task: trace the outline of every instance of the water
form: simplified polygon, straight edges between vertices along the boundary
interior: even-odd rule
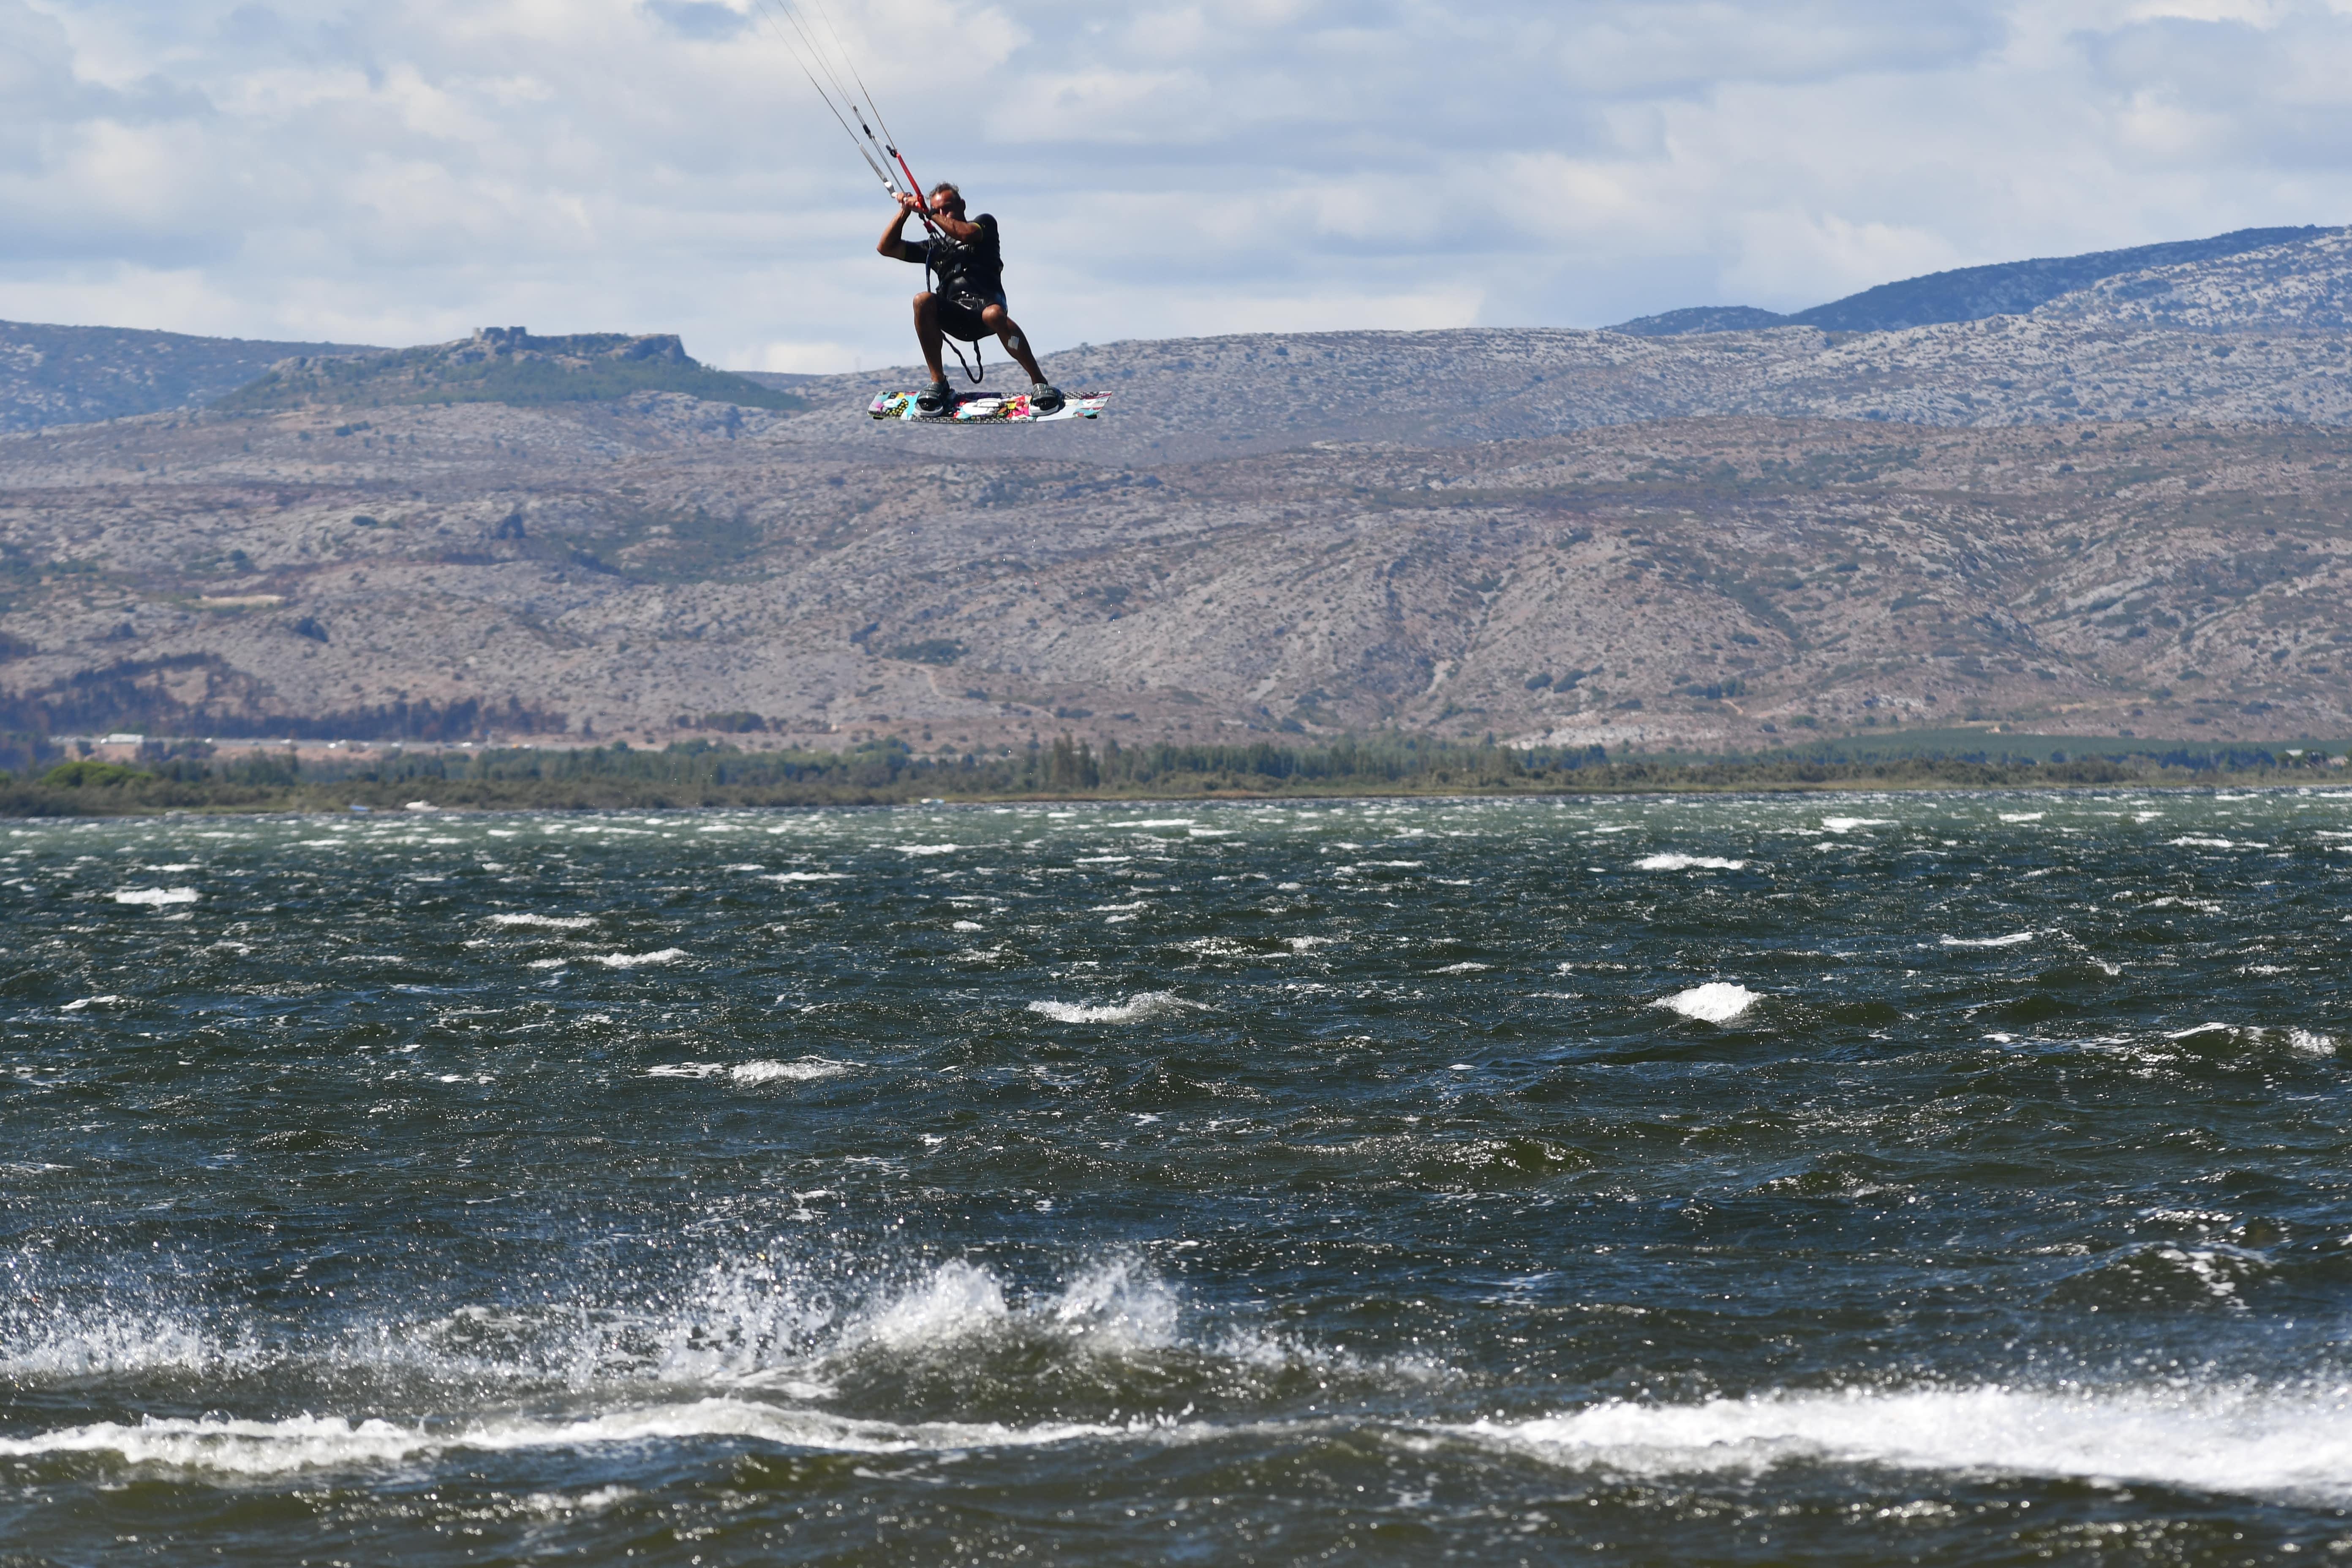
[[[573,1558],[656,1563],[2246,1562],[2352,1549],[2352,1159],[2343,1047],[2352,1029],[2352,793],[1734,798],[16,824],[4,829],[0,1064],[0,1563],[458,1563]]]

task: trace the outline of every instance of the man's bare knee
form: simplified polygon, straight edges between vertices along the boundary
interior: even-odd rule
[[[928,313],[933,307],[935,300],[934,293],[927,291],[916,294],[912,300],[913,308],[919,315]]]

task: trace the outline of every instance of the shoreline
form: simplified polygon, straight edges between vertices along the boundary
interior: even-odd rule
[[[1347,800],[1528,800],[1605,796],[2116,793],[2352,792],[2352,778],[2315,769],[2265,769],[2179,776],[1955,778],[1878,776],[1860,769],[1831,778],[1801,780],[1560,780],[1511,786],[1357,783],[1282,789],[1234,786],[1148,790],[1075,789],[918,795],[887,791],[604,790],[563,794],[483,789],[477,781],[451,781],[442,788],[314,785],[254,792],[243,799],[150,799],[107,786],[49,789],[0,786],[0,819],[21,822],[179,816],[352,816],[647,811],[799,810],[1057,805],[1189,805]]]

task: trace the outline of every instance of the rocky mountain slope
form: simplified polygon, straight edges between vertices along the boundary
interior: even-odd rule
[[[1399,727],[1580,743],[1744,748],[1843,730],[1999,722],[2049,731],[2252,741],[2352,735],[2347,559],[2352,537],[2352,345],[2330,315],[2352,263],[2341,235],[2126,273],[2017,315],[1856,335],[1791,326],[1663,339],[1568,331],[1266,335],[1086,347],[1047,362],[1061,385],[1114,393],[1105,419],[1023,428],[872,422],[864,403],[907,372],[796,381],[803,409],[747,407],[660,391],[528,405],[342,396],[346,367],[217,409],[0,437],[0,729],[373,737],[739,735],[764,744],[898,733],[921,749],[975,750],[1065,729],[1129,741]]]
[[[197,406],[237,390],[278,362],[291,357],[386,353],[359,345],[248,341],[101,327],[79,327],[0,322],[0,430],[24,430]]]
[[[2162,268],[2186,267],[2343,236],[2347,231],[2307,226],[2248,229],[2202,239],[2165,243],[2065,258],[2033,259],[1955,269],[1884,284],[1823,305],[1784,315],[1747,307],[1700,307],[1637,319],[1611,330],[1636,335],[1662,336],[1784,325],[1811,326],[1838,331],[1881,331],[2026,312],[2105,279]]]
[[[1127,741],[1395,726],[1611,745],[1746,746],[1874,724],[2005,722],[2054,731],[2243,739],[2352,734],[2352,432],[2147,423],[1954,430],[1751,417],[1668,421],[1469,446],[1339,441],[1215,459],[1129,464],[1086,443],[1112,428],[930,430],[722,407],[650,394],[616,405],[395,407],[333,426],[331,412],[150,420],[0,440],[0,531],[9,587],[0,727],[214,734],[624,736],[650,741],[713,730],[826,744],[887,731],[928,751],[1006,744],[1064,729]]]
[[[480,329],[466,341],[362,356],[302,356],[279,363],[256,380],[209,405],[219,410],[240,413],[301,407],[374,408],[398,405],[491,403],[522,405],[571,402],[604,402],[641,392],[677,392],[709,402],[776,409],[801,408],[802,399],[760,383],[705,367],[687,355],[677,335],[610,333],[534,336],[522,327]]]

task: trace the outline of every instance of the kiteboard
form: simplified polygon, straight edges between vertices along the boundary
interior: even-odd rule
[[[1066,395],[1063,408],[1049,415],[1032,412],[1030,396],[1025,393],[1006,396],[982,391],[956,392],[951,412],[930,414],[918,408],[916,392],[887,392],[875,397],[868,411],[872,418],[971,423],[1049,422],[1077,418],[1098,418],[1108,403],[1109,394]]]

